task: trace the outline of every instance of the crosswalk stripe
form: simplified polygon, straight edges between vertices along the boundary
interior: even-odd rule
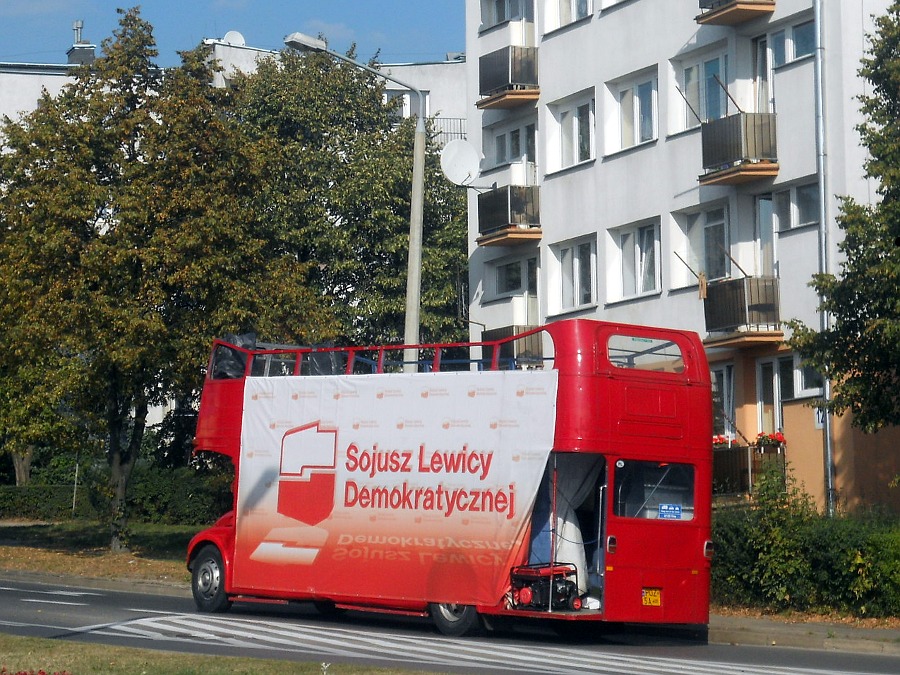
[[[248,649],[278,649],[295,653],[313,652],[331,657],[364,658],[381,661],[408,661],[446,667],[463,667],[491,672],[524,672],[563,675],[569,673],[587,673],[613,675],[625,672],[637,675],[705,675],[712,672],[728,675],[747,673],[747,665],[652,656],[632,656],[573,645],[562,647],[521,643],[510,645],[498,641],[389,633],[369,633],[351,628],[330,625],[326,628],[272,620],[190,614],[167,614],[139,618],[119,623],[81,628],[78,632],[95,632],[107,635],[129,635],[148,639],[184,642],[204,641]],[[763,675],[829,675],[819,670],[753,665],[753,672]]]

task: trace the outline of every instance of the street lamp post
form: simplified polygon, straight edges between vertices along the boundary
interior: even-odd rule
[[[408,346],[418,344],[419,336],[421,281],[421,267],[424,197],[425,129],[426,104],[424,94],[417,88],[404,82],[328,48],[325,41],[295,31],[284,39],[285,45],[299,51],[313,51],[326,53],[361,69],[399,85],[415,93],[418,99],[418,116],[415,130],[411,202],[405,323],[404,332],[404,344]],[[417,371],[418,350],[413,347],[407,347],[404,351],[404,371],[413,372]]]

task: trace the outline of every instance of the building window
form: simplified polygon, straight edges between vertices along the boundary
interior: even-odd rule
[[[820,218],[818,187],[817,182],[793,187],[772,193],[772,203],[774,226],[777,231],[784,231],[795,228],[818,225]]]
[[[594,143],[594,103],[592,99],[570,107],[563,107],[557,108],[555,116],[559,126],[560,148],[560,168],[568,167],[592,159]]]
[[[537,295],[537,257],[533,257],[511,260],[507,259],[489,264],[489,279],[493,277],[493,287],[488,284],[486,301],[527,294],[532,295]]]
[[[796,388],[795,386],[797,398],[805,398],[817,396],[821,396],[824,388],[824,379],[821,373],[801,361],[798,354],[795,356]]]
[[[686,220],[687,262],[694,274],[704,273],[708,280],[725,278],[729,274],[727,209],[723,206],[715,209],[688,215]]]
[[[592,0],[546,0],[547,4],[547,18],[548,24],[545,30],[550,31],[562,27],[590,16],[592,12]]]
[[[534,0],[482,0],[481,5],[482,29],[486,29],[503,23],[509,21],[524,18],[531,19],[534,13],[530,11]]]
[[[484,155],[492,162],[492,166],[501,166],[508,163],[523,161],[531,163],[536,163],[536,128],[534,124],[528,124],[521,127],[511,128],[505,128],[496,132],[492,135],[485,133],[485,150]]]
[[[616,230],[613,235],[617,244],[621,265],[621,298],[627,298],[653,292],[658,289],[659,270],[658,266],[659,228],[656,223]]]
[[[655,78],[650,78],[621,84],[618,87],[618,100],[620,119],[620,148],[625,149],[657,138],[656,101],[657,82]]]
[[[734,374],[734,367],[731,363],[724,365],[718,365],[711,368],[713,404],[714,409],[713,430],[714,434],[724,436],[732,440],[736,437],[735,421]]]
[[[807,21],[773,33],[769,36],[771,67],[776,68],[790,62],[813,54],[815,50],[815,21]]]
[[[561,245],[555,249],[560,271],[560,309],[564,311],[588,305],[594,304],[595,293],[596,241],[592,240],[582,240],[571,244]]]
[[[727,54],[711,55],[695,61],[681,63],[681,80],[680,84],[685,106],[684,125],[685,129],[697,126],[702,122],[718,119],[725,116],[727,111],[727,95],[724,87],[728,81],[728,63]]]
[[[784,423],[783,416],[783,401],[793,399],[795,395],[794,366],[794,359],[792,355],[763,359],[757,361],[757,382],[758,430],[762,433],[773,433],[783,430]]]

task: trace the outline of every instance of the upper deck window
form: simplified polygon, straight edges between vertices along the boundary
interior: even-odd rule
[[[620,368],[660,372],[680,373],[684,371],[684,358],[680,347],[672,341],[652,338],[618,334],[610,335],[608,343],[608,358],[613,365]]]

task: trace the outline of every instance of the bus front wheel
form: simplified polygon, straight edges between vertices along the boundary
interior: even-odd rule
[[[218,548],[212,545],[206,545],[199,552],[194,560],[192,568],[192,593],[198,610],[205,612],[224,612],[230,608],[231,604],[225,592],[223,560]]]
[[[439,632],[447,636],[456,637],[464,635],[473,629],[478,623],[478,615],[474,606],[449,603],[434,603],[429,605],[429,609],[432,620]]]

